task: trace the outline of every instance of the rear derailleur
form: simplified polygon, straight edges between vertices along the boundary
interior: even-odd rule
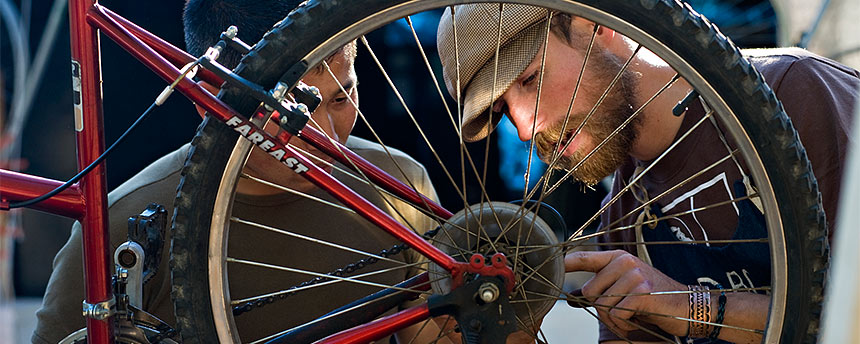
[[[472,280],[444,295],[436,295],[428,299],[428,306],[431,316],[435,317],[445,315],[452,316],[457,322],[462,338],[462,342],[466,344],[493,343],[504,343],[509,335],[518,329],[514,308],[509,301],[509,293],[502,276],[482,275],[475,275]]]
[[[83,316],[101,320],[110,316],[114,316],[114,342],[119,343],[141,344],[160,343],[170,344],[177,343],[177,332],[170,326],[154,316],[141,309],[143,285],[154,276],[160,263],[167,222],[166,212],[163,206],[152,203],[142,213],[129,218],[128,239],[116,249],[114,256],[116,270],[112,280],[114,299],[97,304],[83,303]],[[73,333],[62,340],[59,344],[86,343],[86,327]]]

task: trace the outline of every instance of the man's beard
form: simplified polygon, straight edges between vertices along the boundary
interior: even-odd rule
[[[635,80],[631,71],[627,70],[613,88],[584,126],[579,134],[587,133],[591,138],[593,146],[579,148],[570,156],[562,156],[556,149],[563,149],[572,138],[573,134],[581,124],[587,113],[571,114],[565,129],[563,120],[536,134],[535,143],[539,157],[547,163],[551,163],[554,156],[557,161],[550,167],[567,171],[574,170],[571,174],[574,178],[588,185],[593,185],[610,174],[625,162],[636,138],[638,130],[639,116],[635,117],[623,128],[596,151],[590,153],[625,121],[635,113],[633,105]],[[620,68],[620,63],[607,56],[601,59],[595,68],[602,75],[615,75]],[[596,93],[589,104],[593,105],[599,97]],[[555,148],[560,140],[560,147]]]

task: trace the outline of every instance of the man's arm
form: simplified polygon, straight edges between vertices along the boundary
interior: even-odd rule
[[[566,271],[589,271],[597,274],[582,287],[582,295],[594,305],[602,322],[616,333],[622,334],[641,329],[633,321],[639,321],[655,325],[667,333],[677,336],[686,336],[690,322],[679,319],[689,319],[689,295],[685,293],[650,295],[651,293],[670,291],[687,291],[687,287],[667,276],[624,250],[592,252],[573,252],[565,257]],[[770,300],[769,296],[750,293],[728,293],[723,324],[746,329],[764,329]],[[761,337],[758,333],[723,327],[719,335],[720,339],[736,343],[761,342]],[[716,319],[718,297],[711,296],[711,319]]]
[[[76,221],[72,228],[70,236],[67,242],[58,253],[53,262],[53,270],[48,283],[42,306],[36,313],[37,321],[36,328],[31,338],[32,343],[56,343],[69,334],[85,326],[85,321],[81,314],[81,303],[84,298],[84,288],[82,258],[81,225]]]
[[[49,280],[42,306],[36,313],[38,323],[31,339],[33,343],[56,343],[72,332],[85,326],[85,320],[81,314],[81,303],[84,299],[84,282],[82,244],[82,227],[77,221],[73,226],[68,240],[58,253],[53,262],[53,270]],[[186,144],[179,149],[161,158],[118,187],[108,195],[109,209],[110,252],[126,240],[128,217],[140,213],[151,202],[162,204],[172,213],[172,202],[179,179],[179,171],[190,146]],[[172,322],[172,306],[169,302],[169,288],[163,288],[163,280],[169,277],[168,259],[162,259],[159,273],[154,280],[147,284],[144,291],[144,308],[165,321]],[[151,307],[154,301],[163,302],[156,308]]]

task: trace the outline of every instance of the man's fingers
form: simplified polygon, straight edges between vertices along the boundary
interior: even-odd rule
[[[582,286],[583,295],[592,301],[606,294],[608,289],[612,287],[616,287],[620,284],[629,288],[635,287],[636,283],[641,283],[645,278],[640,268],[643,264],[641,260],[634,256],[623,251],[622,254],[617,255],[613,254],[614,258]]]
[[[581,289],[575,289],[569,293],[570,295],[567,301],[568,305],[575,308],[585,308],[590,306],[589,302],[584,298]]]
[[[598,272],[617,257],[627,253],[626,251],[620,250],[615,250],[613,251],[581,251],[573,252],[565,256],[564,260],[566,272],[579,271],[583,271]]]
[[[620,329],[628,332],[638,329],[640,328],[633,323],[634,319],[632,319],[635,314],[627,309],[637,309],[639,306],[640,297],[626,297],[614,306],[618,308],[612,308],[609,312],[609,316],[613,319],[616,326]]]
[[[606,290],[596,297],[595,303],[595,307],[603,310],[603,313],[608,317],[604,320],[611,323],[617,328],[623,331],[629,331],[635,328],[625,320],[632,318],[635,314],[635,310],[638,305],[638,296],[629,295],[633,290],[640,289],[645,280],[638,270],[631,270],[626,273],[617,280]],[[622,304],[626,304],[625,310],[615,308]],[[588,295],[587,291],[583,292]],[[626,309],[634,309],[632,311]]]

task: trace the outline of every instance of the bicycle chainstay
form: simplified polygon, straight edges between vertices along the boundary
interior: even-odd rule
[[[301,290],[294,290],[296,289],[303,288],[332,280],[332,278],[322,277],[316,277],[312,279],[291,287],[287,289],[287,292],[276,295],[269,296],[244,303],[233,307],[233,315],[237,316],[254,309],[260,307],[270,304],[278,300],[282,300],[292,295],[298,294]],[[376,263],[379,259],[375,257],[367,257],[326,274],[337,277],[344,277],[369,265]],[[392,246],[390,249],[383,249],[378,255],[385,258],[398,254],[410,248],[407,244],[403,243]],[[426,232],[422,237],[426,240],[430,240],[437,234],[441,227]],[[295,291],[289,292],[291,290]]]

